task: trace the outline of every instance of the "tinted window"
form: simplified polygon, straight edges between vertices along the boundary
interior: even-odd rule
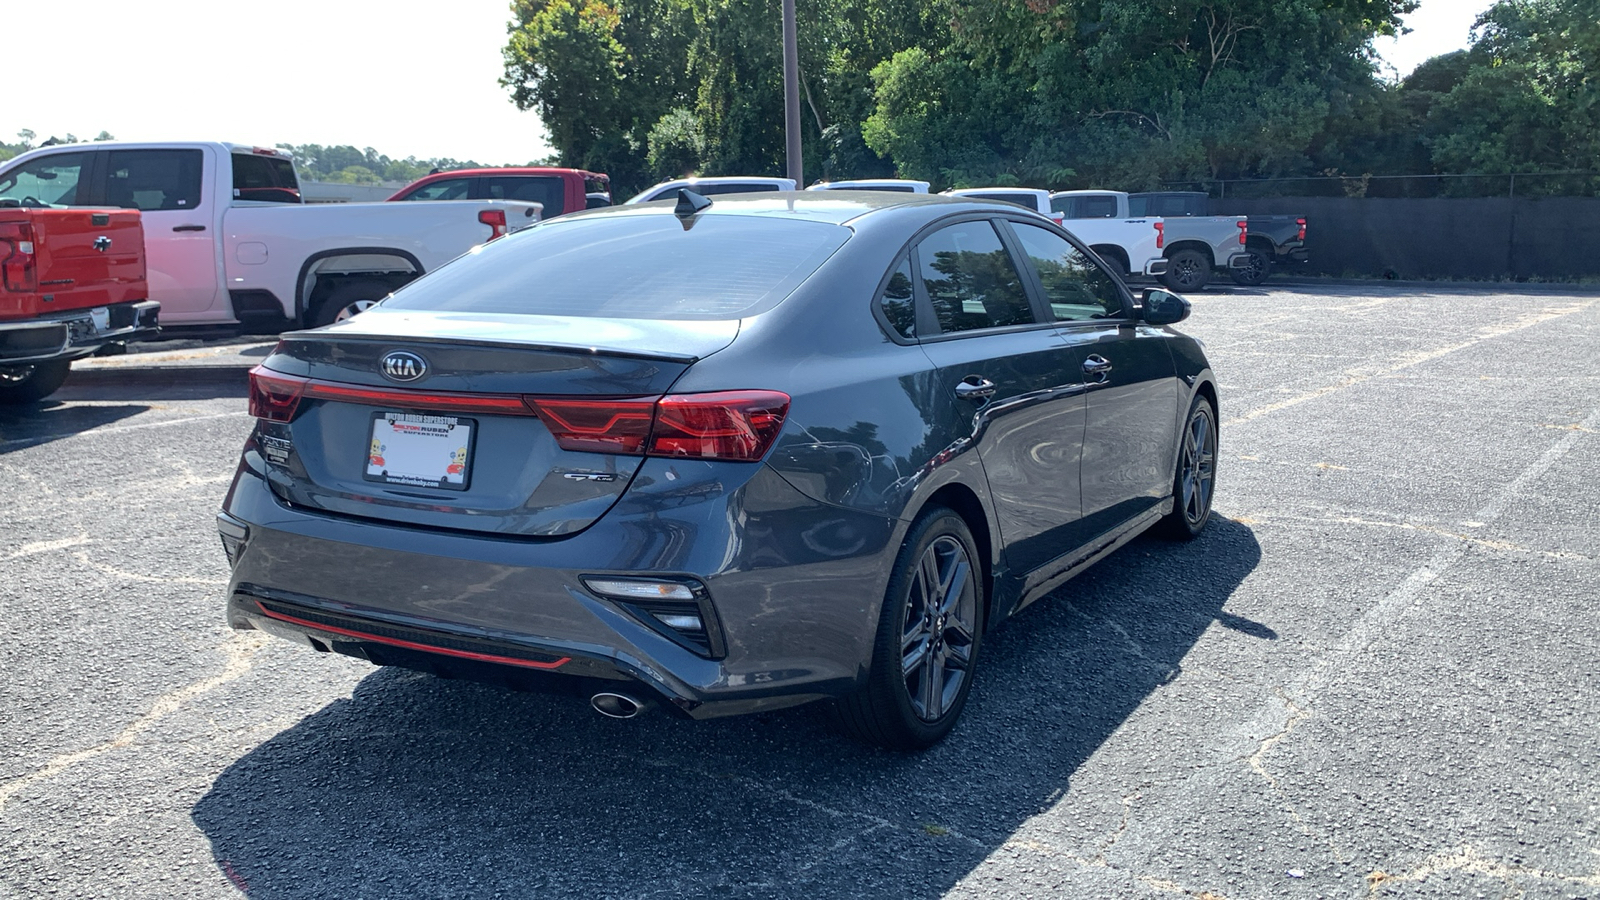
[[[917,250],[922,279],[943,333],[1033,323],[1035,319],[1014,264],[991,224],[985,220],[949,225],[920,242]]]
[[[705,214],[688,229],[673,215],[616,215],[557,219],[496,240],[396,292],[383,307],[485,313],[660,319],[726,319],[755,314],[776,305],[838,249],[851,234],[845,227],[816,222]]]
[[[286,158],[237,153],[232,155],[233,179],[233,197],[242,200],[299,203],[300,199],[299,187],[292,162]]]
[[[1130,212],[1136,216],[1187,217],[1192,216],[1203,216],[1207,214],[1207,194],[1177,192],[1175,193],[1130,194]]]
[[[1098,266],[1068,241],[1047,229],[1022,223],[1011,223],[1019,240],[1040,278],[1055,319],[1069,321],[1096,318],[1120,317],[1123,310],[1122,296],[1113,275]]]
[[[744,182],[736,183],[689,186],[692,190],[704,196],[722,194],[776,191],[780,188],[775,184],[763,182]],[[661,195],[662,198],[676,197],[676,189]]]
[[[1063,213],[1066,219],[1113,218],[1118,214],[1117,198],[1110,196],[1094,196],[1092,197],[1066,197],[1053,199],[1051,205],[1054,212]]]
[[[543,203],[542,218],[552,218],[565,212],[565,184],[559,176],[484,176],[481,180],[481,191],[483,199],[511,200]]]
[[[201,176],[203,151],[196,149],[154,149],[150,150],[114,150],[109,152],[105,199],[108,205],[145,211],[182,210],[195,208],[201,203]]]
[[[0,183],[0,200],[13,201],[18,205],[68,206],[77,203],[78,187],[82,170],[89,158],[89,153],[73,152],[49,155],[32,161],[8,173]]]
[[[909,259],[903,259],[890,277],[878,302],[883,314],[895,331],[908,339],[915,338],[915,309],[913,295],[912,273]]]
[[[470,178],[457,178],[455,179],[445,179],[427,184],[400,199],[407,200],[426,201],[439,200],[459,200],[468,199],[470,184]]]
[[[603,193],[609,195],[610,189],[608,177],[602,176],[586,176],[584,180],[586,194]]]
[[[1032,196],[1003,193],[974,193],[962,195],[969,198],[1009,203],[1033,210],[1035,207]]]

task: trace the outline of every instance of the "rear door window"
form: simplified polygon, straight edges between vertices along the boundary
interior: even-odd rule
[[[281,157],[241,153],[233,153],[231,157],[233,172],[233,195],[235,199],[255,201],[297,203],[301,202],[298,181],[291,161]]]
[[[558,176],[483,176],[480,180],[480,195],[482,199],[509,200],[543,203],[542,217],[548,219],[565,213],[565,182]]]
[[[1011,226],[1039,278],[1054,317],[1060,321],[1115,318],[1124,315],[1123,296],[1115,278],[1064,238],[1044,228],[1020,222],[1012,222]]]
[[[7,206],[68,206],[77,204],[80,180],[89,164],[90,154],[86,152],[69,152],[48,155],[29,162],[9,172],[0,182],[0,202]]]
[[[196,149],[163,149],[133,150],[109,151],[104,194],[105,202],[111,206],[149,211],[181,210],[194,209],[201,204],[203,150]]]
[[[943,333],[1031,324],[1037,321],[1015,264],[992,224],[984,219],[950,225],[925,238],[917,247],[920,276]]]
[[[449,200],[468,200],[472,178],[455,178],[436,181],[418,188],[400,199],[412,201]]]
[[[1063,214],[1068,219],[1116,218],[1118,210],[1117,198],[1109,196],[1095,196],[1093,197],[1077,197],[1059,198],[1052,201],[1052,210]]]

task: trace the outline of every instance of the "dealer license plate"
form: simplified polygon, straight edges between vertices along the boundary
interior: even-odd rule
[[[408,486],[466,490],[469,486],[475,424],[472,420],[455,417],[393,412],[381,412],[373,415],[365,474],[367,480]]]

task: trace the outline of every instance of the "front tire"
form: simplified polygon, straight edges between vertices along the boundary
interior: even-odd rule
[[[50,395],[60,388],[69,375],[71,360],[51,360],[32,364],[13,366],[0,366],[0,405],[18,405],[36,402]]]
[[[1174,508],[1158,525],[1164,536],[1179,540],[1191,540],[1198,536],[1209,521],[1214,495],[1218,433],[1215,408],[1209,399],[1199,395],[1193,403],[1181,436],[1173,489]]]
[[[865,685],[837,702],[837,719],[846,734],[891,750],[910,751],[924,750],[944,738],[954,726],[967,701],[982,636],[985,597],[980,559],[969,528],[958,513],[936,506],[924,512],[911,529],[897,557],[880,614],[871,666]]]

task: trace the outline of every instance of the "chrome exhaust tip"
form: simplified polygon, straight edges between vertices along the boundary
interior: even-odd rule
[[[634,698],[626,695],[609,692],[601,692],[594,695],[590,698],[591,704],[595,710],[604,716],[616,719],[629,719],[635,717],[643,708],[643,704]]]

